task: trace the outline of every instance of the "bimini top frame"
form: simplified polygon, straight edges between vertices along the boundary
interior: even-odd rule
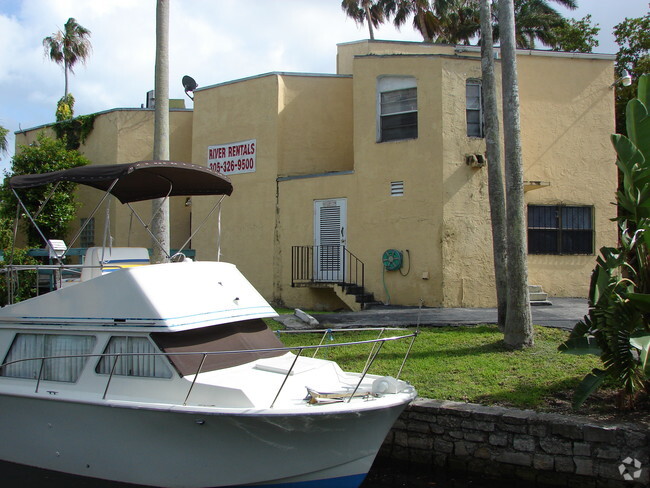
[[[15,190],[35,187],[52,183],[69,182],[87,185],[110,193],[119,199],[122,204],[171,196],[228,195],[232,193],[232,183],[227,177],[202,166],[187,163],[168,161],[138,161],[140,162],[112,165],[94,165],[78,167],[49,173],[14,176],[10,181],[10,187]]]
[[[34,219],[26,208],[16,190],[31,188],[54,183],[55,185],[50,197],[60,182],[70,182],[85,185],[107,192],[92,213],[94,215],[108,195],[113,195],[122,203],[128,205],[141,223],[155,239],[148,226],[137,214],[129,203],[178,196],[222,195],[221,198],[183,246],[184,247],[204,224],[207,219],[221,203],[224,196],[232,194],[233,188],[230,179],[203,166],[188,163],[169,161],[139,161],[139,162],[111,165],[90,165],[41,174],[18,175],[11,178],[9,184],[19,203],[41,235],[47,247],[52,248],[49,240],[42,234]],[[82,227],[72,241],[75,241],[82,231]],[[49,197],[37,213],[38,214],[49,199]]]

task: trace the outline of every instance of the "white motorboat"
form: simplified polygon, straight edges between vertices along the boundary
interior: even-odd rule
[[[288,487],[356,487],[361,484],[391,426],[416,393],[404,380],[367,373],[382,344],[405,339],[412,344],[416,334],[407,333],[366,342],[372,347],[365,371],[354,373],[344,371],[333,361],[313,357],[314,347],[286,348],[262,319],[276,316],[275,311],[232,264],[217,262],[196,262],[176,256],[168,263],[148,265],[147,249],[113,248],[89,248],[84,263],[70,269],[61,264],[45,267],[59,280],[56,290],[0,308],[0,433],[0,460],[81,476],[148,486],[173,487],[275,486]],[[228,179],[201,166],[169,162],[142,162],[124,165],[83,167],[54,173],[13,177],[11,184],[14,192],[40,184],[71,181],[103,189],[124,203],[172,195],[228,195],[233,189]],[[10,276],[22,267],[8,264],[5,270]]]

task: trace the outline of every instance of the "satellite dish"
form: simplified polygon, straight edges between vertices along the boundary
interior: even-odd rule
[[[189,98],[193,100],[193,98],[189,93],[194,91],[198,86],[198,85],[195,80],[191,77],[187,75],[185,75],[182,79],[182,83],[186,94]]]

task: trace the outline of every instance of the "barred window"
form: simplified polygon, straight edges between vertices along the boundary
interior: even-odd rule
[[[528,205],[528,254],[593,254],[594,245],[593,216],[593,206],[556,206]]]
[[[80,225],[83,229],[80,235],[80,247],[84,248],[93,247],[95,244],[94,238],[95,236],[95,222],[94,217],[88,219],[86,218],[81,218]]]

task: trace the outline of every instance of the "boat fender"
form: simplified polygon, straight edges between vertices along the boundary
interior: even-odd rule
[[[404,390],[408,385],[406,382],[402,381],[390,376],[385,376],[375,380],[372,384],[372,392],[374,395],[387,394],[394,394]]]

